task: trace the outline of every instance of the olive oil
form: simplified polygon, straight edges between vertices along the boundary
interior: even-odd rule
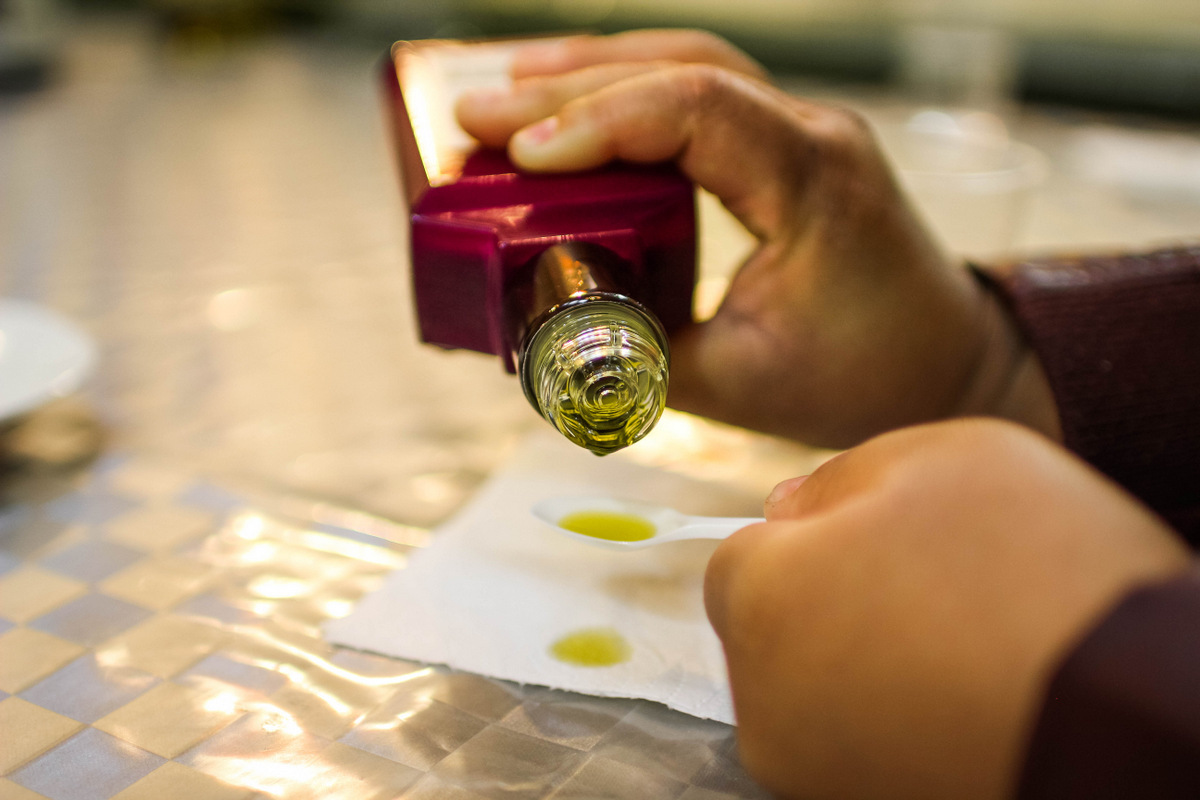
[[[640,304],[618,290],[621,266],[601,248],[578,245],[550,247],[537,262],[532,305],[539,313],[529,321],[518,356],[519,370],[526,396],[543,417],[570,440],[600,456],[615,452],[643,438],[659,420],[665,406],[669,363],[667,338],[659,321]]]
[[[566,515],[558,521],[560,527],[579,534],[605,540],[626,542],[641,541],[652,538],[657,531],[653,523],[639,516],[617,512],[603,511],[580,511]]]
[[[627,661],[633,652],[630,645],[618,632],[610,628],[588,628],[570,633],[553,643],[550,648],[551,655],[560,661],[577,666],[590,667],[608,667]]]

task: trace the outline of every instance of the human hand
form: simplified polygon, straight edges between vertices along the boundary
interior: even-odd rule
[[[985,800],[1010,796],[1044,690],[1059,659],[1130,588],[1187,569],[1188,551],[1163,524],[1114,485],[1055,445],[1019,426],[993,420],[958,420],[891,432],[835,457],[804,480],[784,482],[767,498],[766,522],[744,529],[722,543],[709,564],[705,593],[709,616],[725,648],[744,765],[766,788],[786,798],[971,798]]]
[[[796,99],[766,83],[761,67],[721,39],[693,31],[643,31],[608,37],[572,37],[557,45],[537,44],[517,53],[513,88],[465,96],[457,109],[462,126],[489,146],[506,146],[516,165],[532,171],[579,170],[617,159],[635,162],[673,161],[700,186],[714,193],[760,242],[740,269],[713,319],[678,332],[672,339],[670,405],[728,422],[824,446],[843,447],[897,426],[979,412],[1016,419],[1055,436],[1058,419],[1039,364],[1024,346],[1006,314],[963,268],[948,263],[907,204],[865,124],[854,113]]]

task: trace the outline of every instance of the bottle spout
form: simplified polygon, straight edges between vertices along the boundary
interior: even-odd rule
[[[668,339],[657,317],[630,296],[634,278],[630,265],[613,251],[593,243],[567,242],[548,247],[535,262],[531,282],[532,295],[516,358],[525,394],[535,409],[568,439],[598,455],[607,455],[640,440],[653,428],[664,410],[668,377]]]
[[[522,355],[520,371],[527,396],[537,411],[568,439],[598,455],[606,455],[633,444],[651,431],[665,408],[669,371],[666,335],[653,316],[631,301],[592,297],[566,303],[536,329]]]

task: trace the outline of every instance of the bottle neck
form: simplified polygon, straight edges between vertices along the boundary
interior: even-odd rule
[[[513,363],[519,364],[528,346],[531,335],[546,319],[568,304],[584,302],[600,298],[632,302],[632,270],[626,261],[607,248],[588,243],[566,242],[549,247],[533,262],[532,271],[509,296],[510,340],[514,346]]]
[[[612,252],[598,246],[573,243],[550,247],[538,258],[526,295],[528,299],[516,359],[524,391],[536,410],[570,440],[600,455],[616,451],[642,438],[655,425],[665,406],[668,371],[668,340],[656,317],[626,294],[621,278],[631,278],[628,266]]]

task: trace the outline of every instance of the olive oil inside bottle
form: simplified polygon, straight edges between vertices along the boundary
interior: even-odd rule
[[[589,628],[572,632],[554,642],[550,648],[551,655],[562,662],[582,667],[608,667],[627,661],[633,652],[630,645],[618,632],[610,628]]]
[[[637,515],[599,510],[586,510],[571,513],[560,519],[558,523],[560,527],[579,534],[605,540],[626,542],[643,541],[652,538],[657,532],[653,523]]]
[[[606,300],[594,300],[570,306],[543,324],[534,335],[522,361],[528,393],[542,415],[568,439],[599,455],[612,453],[642,439],[654,426],[664,410],[667,386],[667,361],[665,337],[650,319],[637,307]]]
[[[664,410],[668,382],[669,356],[666,334],[655,316],[625,293],[625,286],[618,277],[629,272],[615,254],[600,247],[574,243],[549,247],[536,261],[530,290],[512,295],[527,307],[516,358],[525,394],[540,414],[570,440],[600,456],[614,452],[640,440],[653,428]]]

